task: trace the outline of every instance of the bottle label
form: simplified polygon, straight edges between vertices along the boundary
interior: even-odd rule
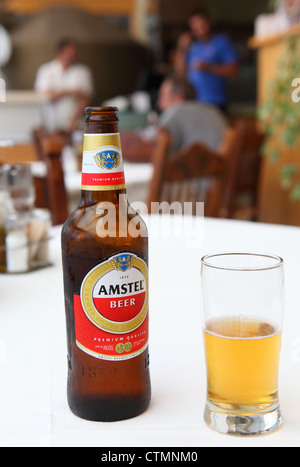
[[[120,134],[85,134],[84,137],[81,186],[81,190],[98,191],[115,190],[125,188],[125,181],[121,148]]]
[[[126,360],[137,356],[143,352],[148,344],[148,271],[146,263],[140,258],[132,253],[119,253],[89,271],[82,282],[80,295],[74,295],[75,333],[77,346],[86,353],[100,359],[107,360]]]

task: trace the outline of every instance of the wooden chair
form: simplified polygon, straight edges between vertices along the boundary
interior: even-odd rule
[[[184,202],[192,202],[195,207],[195,202],[202,201],[205,203],[205,216],[210,217],[219,217],[224,200],[231,199],[228,193],[229,188],[227,183],[234,151],[237,139],[237,134],[235,130],[230,128],[226,131],[222,145],[217,152],[213,152],[204,145],[200,143],[196,143],[169,158],[169,153],[171,141],[171,136],[167,131],[161,130],[158,136],[156,148],[153,155],[154,173],[149,189],[148,208],[149,212],[155,213],[154,208],[158,209],[158,203],[165,201],[171,203],[175,201]]]
[[[261,155],[261,149],[264,139],[264,134],[260,129],[256,118],[240,118],[233,121],[233,126],[236,130],[238,134],[235,152],[234,152],[230,177],[231,190],[229,194],[227,209],[227,218],[236,218],[252,220],[256,220],[258,211],[258,194],[262,156]]]
[[[59,134],[47,134],[41,131],[41,132],[35,134],[35,141],[39,156],[46,166],[46,177],[43,179],[35,179],[36,191],[36,203],[37,207],[47,207],[51,212],[53,225],[63,224],[68,217],[69,213],[68,206],[68,198],[65,186],[63,169],[61,159],[62,150],[66,143],[66,139],[65,135]]]
[[[141,137],[133,132],[126,131],[122,131],[120,134],[122,148],[123,160],[125,161],[137,163],[147,163],[151,161],[151,157],[153,152],[153,143],[151,140],[141,139]]]

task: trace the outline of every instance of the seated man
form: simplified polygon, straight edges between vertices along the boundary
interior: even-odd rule
[[[158,104],[162,112],[159,122],[159,127],[166,129],[171,134],[172,140],[172,154],[197,142],[201,142],[213,151],[217,151],[222,142],[227,125],[227,121],[223,114],[214,106],[194,100],[195,96],[193,87],[187,82],[175,76],[166,79],[160,88]]]
[[[191,84],[175,75],[166,78],[162,84],[159,91],[158,106],[162,112],[158,120],[156,127],[156,134],[150,139],[133,133],[121,135],[124,142],[124,158],[129,160],[140,161],[150,161],[155,143],[157,131],[164,129],[168,131],[172,138],[171,154],[183,149],[196,142],[201,142],[213,151],[217,151],[222,143],[225,131],[228,126],[227,120],[222,112],[217,108],[209,104],[205,104],[195,100],[195,96],[194,89]]]
[[[65,131],[70,132],[76,130],[79,126],[80,117],[82,117],[84,109],[89,103],[93,90],[93,85],[91,72],[88,67],[82,64],[78,63],[78,51],[76,43],[72,40],[66,39],[60,42],[57,49],[57,55],[54,60],[41,66],[38,70],[35,83],[35,89],[39,92],[43,93],[48,99],[43,110],[44,125],[47,131],[51,132],[58,131]]]

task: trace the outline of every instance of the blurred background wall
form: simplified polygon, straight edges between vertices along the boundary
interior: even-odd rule
[[[217,29],[227,34],[234,42],[238,50],[241,66],[241,72],[238,78],[230,83],[230,100],[232,105],[244,106],[255,105],[256,97],[256,52],[248,48],[247,41],[253,34],[255,17],[266,10],[268,0],[252,0],[248,3],[237,0],[137,0],[86,1],[74,0],[56,1],[42,0],[38,3],[31,0],[0,0],[0,23],[10,32],[13,46],[12,58],[2,71],[5,73],[8,89],[32,89],[38,67],[53,58],[57,41],[65,36],[75,38],[79,44],[83,62],[90,66],[94,74],[96,93],[94,97],[96,104],[120,94],[128,94],[144,86],[145,71],[153,70],[153,76],[162,74],[167,70],[178,35],[185,29],[190,12],[202,5],[206,6],[212,15]],[[135,9],[135,16],[130,14],[130,8]],[[111,4],[111,8],[102,8],[104,4]]]
[[[100,102],[117,94],[130,93],[135,85],[140,69],[146,67],[149,51],[148,47],[132,39],[126,28],[119,22],[90,14],[82,10],[66,7],[48,8],[35,14],[21,17],[15,17],[9,29],[11,34],[13,49],[12,58],[5,70],[8,87],[12,89],[33,89],[37,69],[40,65],[53,59],[58,41],[65,37],[75,39],[78,43],[81,55],[81,60],[91,68],[94,77],[96,93],[94,97],[95,101]]]
[[[295,68],[289,74],[285,92],[286,100],[281,110],[275,106],[281,99],[268,97],[269,83],[274,79],[281,80],[280,59],[288,59],[286,44],[291,36],[299,44],[300,32],[300,0],[56,0],[0,0],[0,25],[4,26],[10,35],[12,46],[12,55],[0,72],[0,77],[4,77],[8,92],[5,105],[0,105],[0,138],[22,142],[32,140],[32,129],[38,127],[41,122],[41,112],[42,102],[39,95],[33,92],[36,73],[40,65],[54,58],[56,45],[61,38],[75,38],[79,46],[82,62],[89,66],[93,73],[95,89],[92,105],[100,105],[109,99],[125,96],[120,130],[135,130],[144,129],[150,121],[151,112],[136,110],[128,97],[138,90],[146,91],[150,94],[153,111],[160,82],[172,67],[173,54],[179,35],[187,29],[187,21],[191,12],[200,7],[206,7],[211,16],[217,31],[226,34],[234,44],[238,53],[240,72],[236,77],[229,80],[229,117],[256,117],[262,103],[266,100],[271,106],[271,114],[292,123],[290,129],[298,138],[297,109],[290,97],[292,79],[298,76],[298,57],[292,57]],[[271,142],[270,158],[280,157],[276,164],[264,158],[260,197],[261,213],[260,219],[267,222],[300,225],[300,188],[299,139],[290,142],[291,133],[281,135],[272,129],[276,137]],[[288,191],[282,187],[282,174],[291,173],[291,166],[297,175],[296,179],[297,200],[290,199]],[[118,99],[113,102],[117,107],[123,99]],[[1,64],[1,40],[0,36],[0,68]],[[283,89],[281,81],[278,88]]]

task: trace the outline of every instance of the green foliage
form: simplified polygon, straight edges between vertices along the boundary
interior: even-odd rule
[[[286,148],[292,148],[299,147],[299,159],[300,157],[300,103],[294,102],[292,98],[292,94],[295,89],[292,85],[294,78],[300,78],[300,38],[295,36],[286,40],[286,49],[278,64],[278,71],[275,78],[270,83],[267,92],[267,97],[263,105],[258,108],[258,117],[262,125],[266,135],[266,140],[262,151],[264,156],[268,157],[271,163],[277,163],[280,159],[282,151]],[[292,200],[300,200],[300,183],[296,182],[296,177],[299,171],[299,165],[291,164],[285,164],[280,172],[280,183],[283,189],[288,190]],[[280,148],[274,145],[274,138],[281,143]]]
[[[280,5],[280,4],[284,3],[284,0],[269,0],[268,8],[272,11],[276,10]]]

